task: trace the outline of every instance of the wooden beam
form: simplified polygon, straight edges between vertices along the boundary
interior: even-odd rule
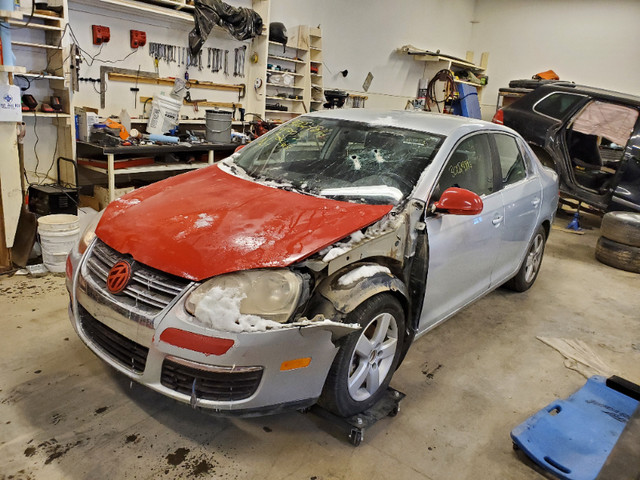
[[[113,72],[108,74],[109,80],[124,82],[135,82],[149,84],[173,86],[176,79],[172,78],[156,78],[138,77],[135,75],[117,73]],[[191,88],[206,89],[231,91],[235,91],[239,92],[240,96],[244,96],[245,84],[224,84],[205,81],[199,81],[192,78],[189,82]]]
[[[210,107],[233,108],[242,108],[242,104],[240,103],[216,102],[212,102],[204,100],[202,101],[195,101],[189,102],[183,99],[183,105],[195,106],[196,102],[198,107]],[[154,97],[140,97],[140,102],[144,104],[145,103],[152,100]]]

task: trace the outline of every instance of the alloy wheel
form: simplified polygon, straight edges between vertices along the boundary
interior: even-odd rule
[[[525,281],[529,283],[533,281],[539,269],[542,259],[544,247],[544,236],[539,232],[535,237],[533,242],[527,255],[525,266]]]
[[[392,366],[396,351],[398,347],[398,328],[396,319],[392,314],[384,312],[377,315],[361,332],[351,358],[349,372],[347,380],[349,394],[356,401],[362,401],[366,400],[376,393],[385,380]]]

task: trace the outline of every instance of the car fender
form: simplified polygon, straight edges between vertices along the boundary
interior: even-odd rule
[[[378,294],[385,292],[392,292],[403,297],[403,303],[408,302],[409,298],[407,286],[400,279],[391,273],[381,271],[362,279],[350,285],[341,285],[338,280],[356,268],[368,265],[373,266],[381,266],[376,263],[357,264],[352,268],[341,270],[328,278],[318,287],[318,292],[331,303],[336,310],[342,314],[346,314],[352,311],[366,300]]]

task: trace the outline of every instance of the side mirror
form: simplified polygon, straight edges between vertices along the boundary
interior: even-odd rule
[[[477,194],[465,189],[454,187],[450,187],[443,192],[439,200],[433,204],[434,210],[456,215],[475,215],[481,213],[483,209],[483,204],[482,200]]]

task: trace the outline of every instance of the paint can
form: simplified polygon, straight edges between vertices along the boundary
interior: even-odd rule
[[[153,99],[149,116],[147,127],[148,134],[157,134],[161,135],[168,132],[178,124],[179,112],[183,101],[167,96],[159,95]]]
[[[212,143],[226,144],[231,143],[232,112],[213,109],[215,110],[206,110],[206,120],[205,124],[206,128],[206,141]]]
[[[79,239],[79,221],[78,216],[65,214],[56,214],[39,217],[38,221],[38,230],[42,252],[43,262],[49,271],[56,273],[60,273],[65,271],[67,256]]]

